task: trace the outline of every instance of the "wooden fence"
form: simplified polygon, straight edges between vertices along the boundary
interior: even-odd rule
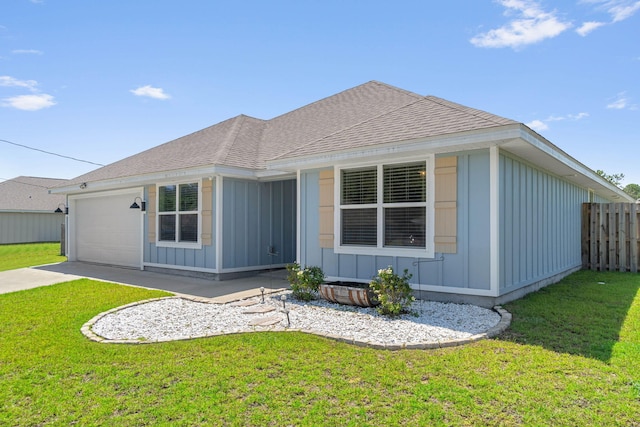
[[[584,203],[582,210],[582,263],[584,269],[606,271],[637,272],[640,261],[640,204],[634,203],[611,203],[607,204],[589,203]]]

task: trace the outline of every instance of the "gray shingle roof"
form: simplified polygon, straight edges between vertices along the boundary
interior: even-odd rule
[[[371,81],[310,104],[269,120],[263,120],[241,115],[129,157],[73,179],[69,184],[106,180],[196,167],[215,166],[227,166],[260,170],[265,169],[267,160],[355,148],[516,123],[507,119],[431,96],[426,97],[375,81]]]
[[[375,145],[414,140],[421,138],[444,135],[518,123],[483,111],[463,106],[443,99],[431,96],[427,96],[389,112],[353,126],[339,132],[314,141],[302,147],[297,147],[292,151],[282,154],[277,158],[289,158],[365,147]]]
[[[48,189],[54,187],[66,184],[68,180],[60,179],[20,176],[0,183],[0,211],[35,211],[52,212],[57,208],[59,204],[64,203],[66,199],[65,195],[55,194],[49,194]]]

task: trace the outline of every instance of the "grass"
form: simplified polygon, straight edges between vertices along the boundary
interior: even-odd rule
[[[0,271],[4,271],[38,265],[48,264],[66,261],[66,257],[59,255],[60,251],[60,243],[33,243],[29,244],[0,245]]]
[[[98,313],[136,300],[166,295],[162,292],[84,280],[0,295],[0,425],[338,425],[564,425],[581,426],[604,425],[639,426],[640,414],[640,274],[578,272],[559,283],[506,306],[515,316],[510,330],[501,337],[460,347],[428,351],[376,351],[299,333],[256,333],[148,345],[110,345],[91,342],[79,332],[82,325]]]

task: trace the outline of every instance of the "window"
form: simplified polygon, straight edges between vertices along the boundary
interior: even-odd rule
[[[168,243],[185,244],[197,244],[199,233],[199,187],[198,183],[183,184],[159,186],[158,191],[158,235],[159,242]]]
[[[339,170],[339,208],[336,220],[340,238],[336,248],[339,253],[410,253],[414,255],[424,256],[428,254],[417,254],[421,250],[430,253],[433,249],[432,227],[428,222],[428,207],[432,205],[432,196],[428,190],[428,166],[431,162],[425,161],[396,164],[383,164],[359,168],[345,168]]]

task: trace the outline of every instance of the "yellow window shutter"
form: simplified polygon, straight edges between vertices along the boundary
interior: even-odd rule
[[[457,253],[457,156],[450,157],[436,158],[435,167],[435,251],[442,253]]]
[[[148,226],[148,239],[149,243],[156,243],[156,186],[154,185],[148,188],[147,214]]]
[[[319,242],[321,248],[334,248],[334,170],[326,170],[320,172],[319,177]]]
[[[213,195],[213,180],[209,179],[202,180],[202,204],[201,202],[202,209],[201,213],[202,217],[202,221],[201,240],[202,244],[207,246],[212,244],[212,225],[213,221],[212,217]]]

